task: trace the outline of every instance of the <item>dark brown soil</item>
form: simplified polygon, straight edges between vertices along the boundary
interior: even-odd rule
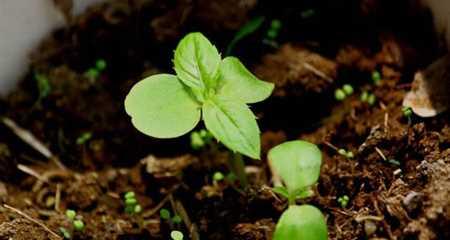
[[[0,200],[43,224],[58,234],[60,226],[72,231],[71,223],[63,216],[66,209],[74,209],[82,216],[87,228],[82,232],[75,232],[73,239],[167,239],[171,230],[178,229],[191,239],[270,239],[275,225],[286,204],[271,192],[271,174],[264,155],[270,148],[288,139],[305,139],[319,145],[325,158],[315,196],[304,201],[320,208],[326,216],[330,239],[450,239],[450,114],[446,113],[425,120],[414,115],[410,121],[402,115],[402,100],[409,87],[414,72],[430,64],[440,53],[439,45],[433,34],[429,14],[406,1],[368,0],[343,2],[326,0],[285,2],[248,0],[204,1],[165,1],[131,0],[127,1],[112,1],[93,7],[80,16],[72,18],[68,26],[53,33],[32,54],[28,74],[18,89],[0,102],[0,114],[11,119],[41,140],[68,169],[62,169],[21,140],[2,123],[0,130]],[[190,149],[189,136],[167,140],[154,139],[143,135],[134,129],[123,109],[123,101],[132,84],[150,74],[171,71],[172,51],[181,37],[189,31],[202,31],[223,51],[235,31],[252,17],[264,15],[266,19],[279,18],[283,23],[277,49],[262,42],[269,24],[268,20],[256,33],[238,43],[234,53],[262,79],[276,84],[272,98],[252,108],[258,116],[262,132],[263,161],[247,161],[251,186],[245,193],[226,183],[213,184],[211,177],[216,170],[226,172],[227,151],[217,144],[198,152]],[[48,230],[6,207],[0,207],[0,239],[57,239]],[[133,190],[144,210],[140,215],[129,215],[124,212],[123,193]],[[106,59],[108,66],[98,79],[89,79],[84,73],[100,58]],[[159,210],[161,206],[178,213],[185,223],[175,224],[159,219]],[[354,85],[355,93],[341,102],[334,100],[334,90],[346,83]],[[47,97],[40,98],[35,73],[47,76],[51,89]],[[373,92],[377,100],[372,106],[359,100],[361,91]],[[335,147],[350,150],[356,155],[352,160],[336,153]],[[383,77],[380,85],[372,84],[370,75],[376,69]],[[350,199],[348,206],[342,208],[336,199],[345,195]],[[78,144],[77,139],[86,132],[93,136]],[[307,17],[300,13],[314,8],[314,15]]]

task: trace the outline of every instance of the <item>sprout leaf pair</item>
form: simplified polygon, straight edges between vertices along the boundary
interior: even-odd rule
[[[283,143],[271,149],[268,154],[270,163],[275,172],[279,175],[285,186],[274,187],[274,191],[287,198],[288,198],[290,206],[282,215],[277,224],[273,239],[278,240],[292,239],[301,240],[327,240],[327,227],[323,216],[319,209],[310,205],[296,205],[296,198],[304,198],[311,195],[310,187],[316,183],[319,177],[322,158],[321,152],[317,146],[309,142],[296,140]]]

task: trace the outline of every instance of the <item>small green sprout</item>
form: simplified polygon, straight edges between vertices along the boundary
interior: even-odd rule
[[[273,19],[268,29],[267,30],[265,38],[263,39],[263,43],[273,47],[276,48],[279,46],[276,40],[278,37],[282,26],[282,22],[278,19]]]
[[[339,88],[335,90],[335,99],[339,101],[341,101],[345,99],[346,98],[346,94],[345,93],[342,89]]]
[[[348,97],[349,95],[353,94],[354,90],[352,86],[353,85],[348,84],[344,84],[342,88],[342,89]]]
[[[406,106],[402,108],[402,112],[404,117],[407,118],[408,122],[408,125],[410,125],[412,121],[412,119],[413,111],[411,107],[408,107]]]
[[[255,116],[249,108],[247,104],[259,102],[269,97],[273,91],[274,85],[257,79],[236,57],[227,57],[222,59],[215,46],[201,33],[190,33],[179,42],[174,55],[174,61],[176,75],[168,74],[158,74],[150,76],[134,85],[125,99],[125,110],[132,119],[132,123],[138,130],[147,135],[158,138],[174,138],[185,134],[190,131],[203,119],[207,130],[219,141],[232,151],[256,159],[260,159],[260,132]],[[246,179],[242,157],[230,158],[230,165],[235,171],[243,186]]]
[[[141,212],[142,210],[142,208],[140,204],[138,204],[135,193],[131,191],[129,192],[128,192],[124,195],[125,207],[125,212],[129,214],[137,214]]]
[[[130,192],[126,192],[124,196],[125,199],[128,199],[135,198],[136,195],[135,194],[133,191],[128,191]]]
[[[340,196],[337,200],[337,201],[340,205],[342,208],[346,208],[349,202],[349,197],[346,195],[342,195],[344,196]]]
[[[181,217],[179,215],[175,215],[172,219],[172,222],[175,224],[180,224],[182,221]]]
[[[269,39],[273,40],[277,38],[280,30],[282,26],[282,22],[281,21],[277,19],[273,19],[271,22],[270,28],[268,30],[266,34]]]
[[[226,50],[225,53],[226,56],[229,56],[237,43],[246,37],[257,31],[262,25],[264,21],[265,18],[263,16],[259,16],[252,19],[242,26],[236,33],[234,37],[228,45]]]
[[[344,99],[348,96],[349,96],[353,94],[354,90],[352,86],[353,85],[348,84],[344,84],[342,88],[339,88],[335,90],[335,99],[339,101],[345,100]]]
[[[382,76],[381,76],[380,72],[376,71],[373,71],[371,77],[372,77],[372,81],[375,85],[379,86],[381,83]]]
[[[62,227],[60,227],[59,230],[63,236],[65,240],[66,239],[71,239],[72,237],[71,233],[66,228]]]
[[[99,59],[97,60],[95,65],[97,70],[101,72],[105,70],[107,66],[107,64],[105,60],[103,59]]]
[[[160,218],[166,221],[167,221],[171,224],[178,224],[182,222],[182,220],[180,216],[178,215],[174,215],[173,218],[171,212],[167,209],[166,208],[162,208],[161,210],[160,208]]]
[[[215,182],[219,182],[225,179],[225,177],[223,173],[219,171],[218,171],[214,173],[213,176],[213,181]]]
[[[190,136],[191,144],[192,149],[197,150],[201,149],[202,148],[211,143],[214,137],[213,136],[210,132],[204,129],[201,130],[192,132]]]
[[[376,96],[373,94],[369,94],[367,101],[368,104],[372,106],[373,105],[375,104],[376,100]]]
[[[107,68],[107,62],[103,59],[99,59],[95,62],[95,66],[90,68],[85,72],[85,76],[91,80],[92,82],[99,78],[99,77],[103,71]]]
[[[83,231],[85,227],[85,225],[83,221],[78,219],[77,219],[73,221],[73,225],[75,230],[78,231]]]
[[[271,28],[273,29],[280,30],[282,26],[282,22],[278,19],[273,19],[271,22]]]
[[[290,205],[295,204],[295,200],[300,196],[308,195],[310,194],[303,194],[310,191],[310,187],[317,182],[320,172],[320,168],[322,160],[322,155],[317,146],[309,142],[297,140],[298,141],[292,141],[286,142],[275,147],[269,151],[268,156],[271,165],[284,182]]]
[[[34,75],[36,82],[39,94],[38,101],[39,101],[45,98],[50,94],[51,90],[51,86],[48,78],[44,75],[36,72]]]
[[[82,145],[88,141],[92,138],[92,132],[83,132],[76,140],[76,144],[78,145]]]
[[[164,220],[170,220],[171,216],[171,214],[169,210],[165,208],[162,208],[160,211],[160,218]]]
[[[363,91],[361,94],[360,99],[362,102],[367,102],[367,101],[369,94],[367,91]]]
[[[68,219],[72,221],[75,219],[76,215],[76,211],[69,209],[67,210],[66,210],[65,214]]]
[[[85,72],[85,76],[90,79],[93,80],[97,79],[100,75],[100,72],[95,68],[91,68],[89,69]]]
[[[411,107],[403,107],[402,110],[404,116],[408,118],[412,116],[413,112]]]
[[[324,217],[319,209],[313,206],[309,205],[302,205],[300,206],[292,205],[282,214],[276,226],[273,238],[275,240],[328,240],[327,227]]]
[[[294,239],[323,240],[327,240],[327,228],[324,217],[318,208],[308,205],[296,206],[296,199],[311,196],[312,193],[311,186],[317,182],[320,172],[320,168],[322,160],[322,156],[321,152],[316,145],[305,141],[296,140],[283,143],[271,149],[268,154],[269,161],[274,170],[281,178],[285,186],[274,187],[273,191],[287,198],[289,202],[289,207],[282,215],[277,223],[273,239],[278,240]]]
[[[360,100],[363,102],[365,102],[369,104],[370,105],[374,105],[376,101],[376,96],[372,93],[366,92],[368,91],[364,91],[361,93]]]
[[[184,236],[182,232],[177,230],[172,230],[174,231],[171,231],[170,235],[172,239],[173,240],[183,240],[184,238]]]
[[[348,151],[344,149],[340,148],[342,149],[340,149],[337,151],[338,153],[339,154],[346,157],[347,158],[351,159],[354,158],[354,155],[352,151]]]
[[[81,216],[78,216],[75,210],[69,209],[65,212],[66,217],[72,222],[73,226],[76,231],[83,231],[85,226],[84,222],[81,220]]]

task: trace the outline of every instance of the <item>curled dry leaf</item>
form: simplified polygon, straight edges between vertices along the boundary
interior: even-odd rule
[[[146,167],[146,171],[150,174],[157,178],[162,178],[173,177],[181,173],[183,169],[187,167],[197,160],[196,158],[191,155],[186,154],[178,157],[170,158],[157,158],[151,154],[140,161]]]
[[[446,55],[433,63],[424,70],[416,73],[412,85],[412,89],[406,95],[403,101],[403,106],[407,107],[411,107],[415,114],[422,117],[432,117],[448,109],[450,102],[450,55]]]

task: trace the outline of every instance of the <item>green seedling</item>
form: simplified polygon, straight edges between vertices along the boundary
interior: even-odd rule
[[[375,85],[379,86],[381,83],[382,76],[381,76],[380,72],[377,71],[373,71],[371,76],[372,80],[372,81]]]
[[[410,118],[412,116],[413,112],[411,107],[403,107],[402,110],[404,116],[408,118]]]
[[[107,67],[107,62],[103,59],[98,59],[95,63],[95,65],[87,70],[85,73],[85,76],[91,80],[92,82],[99,78],[99,77],[103,71],[104,72]]]
[[[346,208],[349,202],[349,197],[346,195],[342,195],[344,196],[340,196],[337,200],[337,201],[341,207],[342,208]]]
[[[273,84],[262,81],[257,78],[235,57],[227,57],[222,59],[215,46],[211,44],[207,38],[200,33],[190,33],[179,42],[174,55],[174,64],[176,75],[168,74],[158,74],[150,76],[135,84],[125,99],[125,110],[132,119],[132,123],[138,130],[147,135],[158,138],[174,138],[185,134],[190,131],[203,119],[207,130],[219,141],[235,153],[240,153],[230,159],[230,169],[239,169],[243,171],[235,171],[243,186],[247,180],[243,170],[243,160],[238,155],[242,154],[253,159],[260,159],[260,132],[255,116],[249,108],[247,104],[259,102],[269,97],[274,88]]]
[[[350,159],[354,158],[354,155],[352,151],[348,151],[344,149],[340,148],[342,149],[340,149],[336,152],[339,152],[337,153],[345,157]]]
[[[406,119],[407,117],[408,122],[408,125],[410,125],[412,121],[412,119],[413,111],[411,107],[406,107],[406,106],[402,108],[403,115]]]
[[[328,240],[327,228],[325,220],[320,210],[313,206],[309,205],[303,205],[299,206],[295,205],[292,205],[282,214],[276,226],[273,238],[275,240]]]
[[[95,64],[96,69],[101,72],[105,70],[107,66],[107,64],[105,60],[103,59],[98,59]]]
[[[191,144],[192,149],[197,150],[201,149],[202,148],[211,143],[214,137],[213,136],[210,132],[204,129],[201,130],[192,132],[190,136]]]
[[[136,198],[135,193],[131,191],[132,192],[127,192],[124,196],[125,208],[125,212],[129,214],[137,214],[141,212],[142,211],[142,207],[141,206],[138,202]]]
[[[339,101],[341,101],[345,99],[346,98],[346,94],[345,93],[342,89],[339,88],[335,90],[335,99]]]
[[[234,37],[228,45],[226,50],[225,53],[226,56],[229,56],[236,45],[237,43],[246,37],[257,31],[262,25],[262,22],[263,24],[265,18],[261,16],[252,19],[242,26],[236,33]]]
[[[372,106],[376,103],[376,96],[373,94],[369,94],[367,101],[368,104]]]
[[[184,236],[182,232],[177,230],[172,230],[174,231],[171,231],[170,235],[172,240],[183,240],[184,238]]]
[[[367,91],[363,91],[361,94],[360,99],[362,102],[367,102],[369,94]]]
[[[78,145],[82,145],[84,144],[92,138],[92,132],[83,132],[76,140],[76,144]]]
[[[278,19],[273,19],[268,29],[267,30],[265,38],[263,39],[263,43],[271,46],[277,48],[278,46],[278,42],[277,44],[276,40],[278,37],[282,26],[282,22]]]
[[[368,91],[364,91],[361,93],[360,100],[363,102],[365,102],[372,106],[373,105],[376,103],[376,96],[372,93],[366,92]]]
[[[66,217],[72,222],[73,227],[75,231],[83,231],[85,227],[85,225],[83,221],[81,220],[81,216],[77,215],[76,211],[75,210],[68,209],[65,213]]]
[[[65,240],[66,239],[71,239],[72,237],[71,233],[70,232],[70,231],[63,227],[60,227],[59,230],[63,236]]]
[[[283,143],[271,149],[268,154],[269,161],[275,172],[280,176],[284,183],[285,190],[281,190],[286,193],[280,195],[286,195],[291,205],[295,204],[295,200],[300,197],[309,196],[311,191],[309,188],[317,182],[320,172],[320,168],[322,160],[322,156],[321,152],[316,145],[305,141],[296,140]]]
[[[339,88],[335,90],[335,98],[336,100],[341,101],[343,100],[347,97],[353,94],[354,90],[352,86],[353,85],[348,84],[344,84],[342,88]]]
[[[67,209],[65,214],[68,219],[72,221],[75,219],[76,215],[76,211],[69,209]]]
[[[83,221],[78,219],[77,219],[73,221],[73,225],[75,230],[78,231],[83,231],[85,227],[85,225]]]
[[[219,182],[225,179],[225,177],[223,173],[218,171],[214,173],[212,179],[213,177],[213,181],[215,182]]]
[[[170,223],[171,224],[178,224],[182,222],[182,220],[180,216],[178,215],[174,215],[173,218],[171,212],[167,209],[166,208],[162,208],[160,211],[160,218]]]
[[[280,20],[276,19],[272,20],[271,23],[270,27],[267,31],[266,36],[267,38],[273,40],[277,38],[279,34],[279,32],[282,26],[282,22]]]
[[[287,198],[289,202],[289,207],[282,215],[277,223],[273,238],[275,240],[297,239],[300,240],[327,240],[327,228],[324,217],[318,208],[308,205],[296,206],[296,199],[311,196],[311,186],[317,182],[320,172],[320,168],[322,160],[322,156],[321,152],[316,145],[305,141],[296,140],[281,144],[271,149],[268,154],[270,164],[283,181],[284,186],[280,187],[275,187],[274,191]]]
[[[354,90],[352,86],[353,85],[348,84],[344,84],[342,88],[342,89],[347,96],[351,96],[349,95],[353,94]]]
[[[48,78],[44,75],[36,72],[34,75],[34,78],[36,81],[37,86],[39,94],[38,101],[38,102],[45,98],[50,94],[51,90],[51,86]]]

